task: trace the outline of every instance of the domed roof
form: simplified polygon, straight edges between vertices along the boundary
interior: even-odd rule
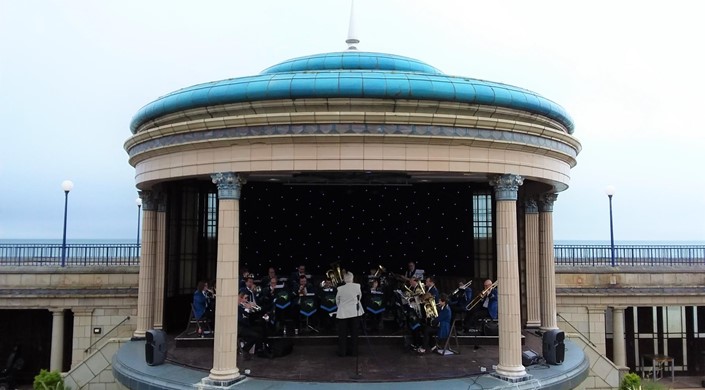
[[[571,118],[561,106],[533,92],[510,85],[463,77],[448,76],[431,66],[415,59],[388,54],[352,51],[321,54],[291,59],[267,68],[259,75],[229,79],[196,85],[172,92],[142,107],[132,119],[130,127],[133,133],[144,123],[165,115],[194,108],[242,102],[281,99],[325,98],[368,98],[424,100],[444,101],[496,106],[525,111],[545,116],[558,121],[572,133],[574,128]]]

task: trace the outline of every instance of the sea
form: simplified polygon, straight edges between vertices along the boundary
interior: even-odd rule
[[[705,241],[701,240],[615,240],[615,245],[626,245],[630,246],[637,245],[681,246],[705,246]],[[122,239],[67,239],[67,244],[76,244],[80,245],[91,244],[132,244],[136,243],[136,238],[124,238]],[[24,245],[33,244],[62,244],[62,239],[4,239],[0,238],[0,245],[5,244]],[[555,240],[553,244],[560,245],[587,245],[591,246],[598,245],[610,245],[610,240]]]

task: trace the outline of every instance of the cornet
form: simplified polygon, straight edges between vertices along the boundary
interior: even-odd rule
[[[466,305],[466,310],[469,311],[471,310],[489,294],[493,289],[497,287],[498,281],[495,281],[492,285],[485,289],[477,296],[470,302]]]

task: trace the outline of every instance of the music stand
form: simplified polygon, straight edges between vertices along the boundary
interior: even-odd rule
[[[291,295],[289,291],[282,286],[278,285],[274,294],[275,319],[276,317],[278,322],[281,318],[281,323],[284,330],[284,335],[286,335],[286,331],[287,309],[292,305],[291,299]],[[277,315],[277,311],[280,311],[282,315],[281,316]]]
[[[318,308],[318,305],[316,301],[316,297],[314,293],[309,293],[300,297],[300,308],[299,313],[306,318],[306,327],[311,330],[317,333],[319,332],[316,328],[312,326],[309,322],[310,317],[316,313]]]

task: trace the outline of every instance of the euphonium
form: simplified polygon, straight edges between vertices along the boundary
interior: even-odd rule
[[[426,318],[428,320],[434,319],[438,317],[438,313],[436,304],[434,296],[429,293],[425,293],[422,297]]]
[[[332,268],[326,271],[326,277],[332,282],[333,286],[338,286],[342,284],[344,279],[343,280],[343,275],[344,271],[340,268],[340,262],[335,262],[330,264]]]
[[[466,305],[466,310],[469,311],[471,310],[489,294],[493,289],[497,287],[498,281],[495,281],[492,285],[485,289],[477,296],[470,302]]]

